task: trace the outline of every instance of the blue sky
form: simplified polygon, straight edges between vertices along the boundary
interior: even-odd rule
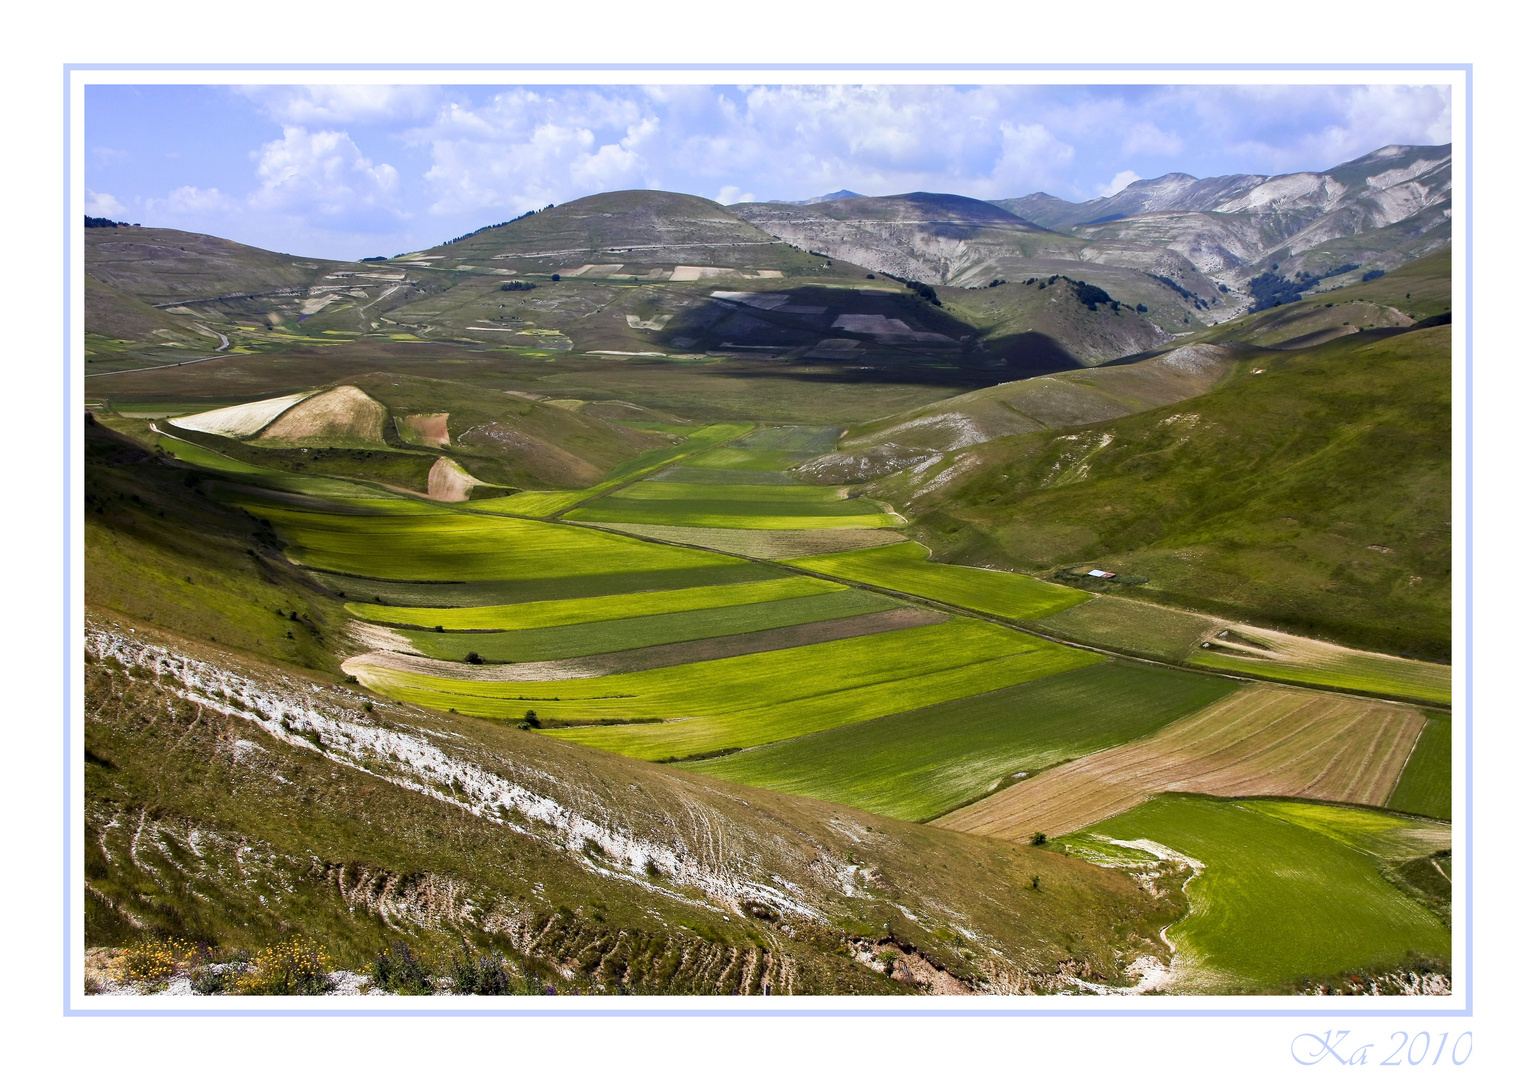
[[[137,86],[90,86],[86,96],[86,187],[89,212],[128,221],[207,232],[273,250],[342,259],[415,250],[528,210],[606,190],[647,187],[686,192],[725,202],[806,198],[846,187],[873,196],[927,189],[992,199],[1044,191],[1075,202],[1113,192],[1135,179],[1179,171],[1201,176],[1322,170],[1390,143],[1438,144],[1450,141],[1450,91],[1436,86],[973,86],[812,85],[706,86]]]

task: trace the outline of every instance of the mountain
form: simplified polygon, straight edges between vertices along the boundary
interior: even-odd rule
[[[1319,278],[1350,264],[1361,270],[1392,269],[1449,242],[1451,185],[1451,146],[1388,146],[1325,171],[1268,176],[1242,174],[1201,179],[1180,172],[1134,182],[1116,194],[1074,204],[1041,193],[995,202],[999,207],[1047,228],[1064,231],[1093,244],[1169,249],[1183,256],[1212,281],[1234,288],[1266,269],[1287,276],[1308,272]]]
[[[792,201],[792,205],[809,205],[845,199],[863,198],[862,194],[846,189],[841,190],[804,200]]]

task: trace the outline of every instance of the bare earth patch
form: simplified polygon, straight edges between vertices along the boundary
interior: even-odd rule
[[[444,448],[449,445],[449,435],[447,425],[449,414],[445,413],[417,414],[397,418],[398,423],[406,429],[415,440],[427,445]]]
[[[461,502],[467,500],[472,489],[480,482],[450,458],[439,457],[428,474],[427,494],[429,498],[444,502]]]
[[[1096,753],[1057,767],[937,820],[942,827],[1023,841],[1037,831],[1056,837],[1133,808],[1161,792],[1192,792],[1225,797],[1275,795],[1382,806],[1387,800],[1425,722],[1421,713],[1409,707],[1325,693],[1255,686],[1241,691],[1146,738]]]
[[[244,438],[255,434],[293,407],[311,396],[312,391],[261,400],[167,420],[176,427],[234,438]]]
[[[262,432],[261,439],[300,441],[335,439],[383,444],[383,426],[388,414],[386,407],[356,387],[344,385],[307,399],[284,414]]]

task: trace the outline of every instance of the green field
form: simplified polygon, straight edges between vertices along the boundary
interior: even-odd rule
[[[1241,655],[1216,649],[1201,649],[1189,657],[1190,663],[1219,670],[1279,679],[1311,685],[1447,704],[1451,703],[1452,669],[1447,666],[1370,653],[1332,652],[1314,661],[1279,659]]]
[[[460,661],[472,650],[491,663],[514,663],[581,657],[659,645],[782,628],[876,612],[898,607],[901,602],[862,590],[846,590],[729,606],[676,611],[661,614],[495,632],[460,633],[411,630],[404,633],[425,656]],[[459,613],[451,609],[439,613],[445,618]]]
[[[1024,770],[1032,774],[1054,764],[1143,736],[1230,693],[1238,683],[1144,664],[1115,662],[1100,664],[1020,685],[771,744],[690,766],[722,779],[828,800],[907,820],[929,820],[985,794]]]
[[[652,476],[648,482],[653,483],[667,482],[679,484],[702,485],[799,486],[801,482],[792,478],[782,471],[770,470],[701,467],[692,464],[675,466],[661,470]]]
[[[899,521],[868,500],[842,498],[840,489],[807,485],[693,484],[647,481],[626,488],[622,493],[596,500],[567,515],[572,520],[605,521],[679,526],[764,529],[886,527]]]
[[[1425,711],[1426,723],[1387,805],[1392,809],[1447,820],[1452,819],[1452,770],[1453,754],[1451,717],[1447,714],[1435,711]]]
[[[780,578],[788,575],[766,564],[743,561],[718,565],[629,572],[613,572],[571,576],[455,582],[404,581],[312,571],[317,579],[351,599],[372,600],[382,606],[454,608],[515,605],[523,603],[592,598],[636,592],[668,591],[701,586],[739,584]],[[440,617],[427,625],[441,623]],[[382,614],[381,621],[391,621]]]
[[[1063,846],[1089,856],[1132,853],[1092,840],[1095,835],[1128,840],[1148,839],[1203,862],[1205,868],[1187,887],[1191,913],[1167,932],[1177,947],[1174,970],[1180,990],[1206,992],[1282,987],[1303,978],[1327,978],[1352,969],[1403,964],[1410,954],[1449,959],[1450,931],[1431,910],[1388,882],[1382,869],[1449,847],[1449,829],[1421,827],[1411,820],[1378,811],[1280,800],[1223,800],[1191,795],[1162,795],[1139,807],[1062,839]]]
[[[576,566],[595,574],[710,566],[736,562],[733,557],[648,543],[619,535],[564,525],[440,509],[406,501],[381,502],[352,514],[317,512],[260,504],[247,506],[256,516],[270,520],[286,544],[290,559],[312,568],[346,574],[411,581],[464,581],[563,577]]]
[[[1089,594],[1027,576],[927,561],[927,549],[914,542],[883,547],[791,560],[789,564],[837,577],[869,584],[1012,619],[1037,619],[1087,601]]]
[[[396,626],[424,628],[439,627],[448,630],[514,630],[557,626],[750,604],[843,591],[846,587],[801,576],[784,576],[756,582],[643,592],[621,592],[577,598],[450,609],[439,607],[410,608],[362,603],[348,604],[348,610],[359,617]]]
[[[519,717],[530,707],[551,721],[593,724],[555,730],[560,737],[634,756],[653,758],[681,757],[755,745],[1005,687],[1100,662],[1100,657],[974,620],[958,619],[939,624],[636,673],[547,682],[472,681],[388,669],[358,662],[353,672],[367,685],[400,700],[487,717]],[[675,723],[622,723],[677,718]]]
[[[1211,618],[1114,596],[1099,595],[1078,606],[1032,621],[1042,632],[1076,642],[1171,662],[1183,661],[1206,635],[1221,624]]]

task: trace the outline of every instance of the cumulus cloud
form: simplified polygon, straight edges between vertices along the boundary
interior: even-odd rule
[[[441,88],[430,86],[351,85],[275,86],[247,86],[234,88],[236,92],[256,102],[269,116],[285,124],[318,125],[369,123],[396,123],[428,117],[434,112],[443,96]]]
[[[255,209],[297,212],[331,218],[347,218],[355,223],[382,215],[394,216],[399,179],[397,170],[390,164],[374,165],[345,132],[326,130],[311,132],[299,126],[284,126],[282,138],[266,143],[252,156],[257,160],[256,175],[262,184],[249,200]]]
[[[127,208],[111,194],[86,189],[85,210],[86,215],[114,218],[118,216],[127,214]]]

